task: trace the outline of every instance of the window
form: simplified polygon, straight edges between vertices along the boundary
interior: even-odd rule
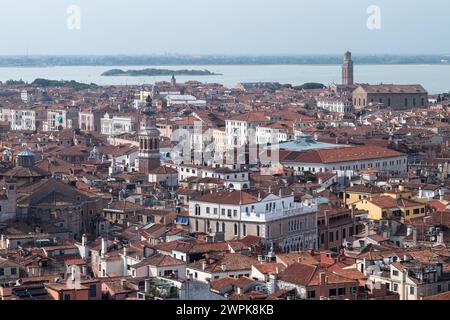
[[[351,295],[352,294],[356,294],[357,292],[357,287],[351,287],[350,290]]]
[[[329,295],[330,297],[338,295],[337,294],[336,289],[330,289],[329,291]]]
[[[395,270],[393,270],[393,276],[398,276],[399,274],[399,272]]]
[[[64,300],[71,300],[70,294],[65,294],[64,296]]]
[[[17,273],[17,269],[15,268],[11,268],[11,275],[16,275]]]
[[[415,293],[415,288],[411,286],[410,289],[410,295],[414,295]]]
[[[95,298],[97,295],[97,286],[95,285],[90,285],[89,288],[89,298]]]
[[[396,292],[398,291],[398,284],[394,283],[393,287],[393,291]]]
[[[232,210],[230,209],[228,209],[227,212],[228,217],[232,217]]]
[[[333,232],[329,232],[329,242],[333,242],[334,241],[333,238]]]
[[[246,236],[247,234],[247,229],[245,223],[243,226],[243,236]]]
[[[237,210],[233,210],[233,216],[236,217],[237,215]]]
[[[238,234],[238,225],[236,224],[234,224],[234,235],[237,236]]]
[[[257,225],[256,230],[257,235],[259,238],[260,234],[260,227],[261,226]]]
[[[344,296],[346,292],[346,289],[344,288],[338,288],[338,295],[340,296]]]
[[[310,299],[315,299],[316,297],[316,293],[313,289],[313,291],[308,291],[307,294],[307,298]]]
[[[0,268],[0,276],[4,276],[4,269],[2,268]]]
[[[221,211],[223,216],[224,214],[225,216],[225,209],[222,209]]]
[[[206,213],[209,214],[210,214],[210,207],[206,207]]]
[[[216,208],[214,208],[214,215],[217,215],[218,211],[218,209]]]

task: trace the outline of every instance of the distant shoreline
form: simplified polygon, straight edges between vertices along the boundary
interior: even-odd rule
[[[125,66],[202,66],[206,65],[217,66],[235,65],[237,66],[262,65],[266,66],[271,65],[341,65],[342,61],[342,55],[258,55],[250,56],[244,55],[240,56],[212,55],[195,56],[189,55],[145,55],[141,56],[125,55],[110,55],[96,56],[82,55],[78,56],[74,55],[66,56],[61,55],[45,56],[0,56],[0,67],[48,67],[81,66],[116,67]],[[353,54],[354,65],[450,65],[450,55],[445,54],[441,55],[363,55]]]

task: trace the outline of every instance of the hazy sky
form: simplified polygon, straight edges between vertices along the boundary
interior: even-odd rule
[[[356,53],[450,53],[450,1],[446,0],[230,0],[0,0],[0,54],[49,54],[160,54],[164,53],[199,54],[310,54],[341,53],[348,49]],[[371,5],[378,5],[381,10],[381,30],[369,30],[367,26],[367,8]],[[81,10],[80,30],[70,30],[67,26],[68,15],[67,8],[76,4]]]

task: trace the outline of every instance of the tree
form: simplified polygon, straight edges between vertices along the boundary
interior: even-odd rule
[[[320,83],[309,82],[309,83],[302,84],[304,85],[293,87],[297,90],[301,90],[306,89],[304,90],[313,89],[321,89],[325,88],[325,85]]]

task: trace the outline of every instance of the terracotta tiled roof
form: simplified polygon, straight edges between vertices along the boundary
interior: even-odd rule
[[[404,156],[405,154],[386,148],[375,146],[356,146],[354,147],[348,147],[332,149],[311,150],[303,152],[293,151],[280,151],[280,161],[285,162],[319,163],[335,163],[353,161],[359,160],[378,159],[397,157]]]

